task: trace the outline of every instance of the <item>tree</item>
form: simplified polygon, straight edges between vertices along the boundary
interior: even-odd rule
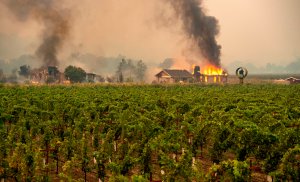
[[[143,81],[145,77],[145,73],[147,69],[147,67],[145,63],[144,64],[142,60],[141,60],[139,61],[138,62],[136,68],[136,76],[139,81]]]
[[[298,59],[292,62],[286,66],[286,69],[288,73],[298,73],[300,68],[300,58],[298,58]]]
[[[65,77],[69,79],[71,82],[72,83],[80,83],[84,81],[85,81],[86,77],[86,73],[82,68],[73,66],[71,66],[71,65],[67,67],[64,72]]]
[[[3,71],[4,70],[0,69],[0,83],[4,83],[6,80],[5,81],[5,76]]]
[[[127,60],[126,59],[122,59],[122,61],[120,63],[118,67],[117,73],[118,79],[119,77],[119,82],[123,82],[125,80],[129,81],[133,80],[134,75],[135,77],[136,68],[131,59]]]
[[[135,80],[139,81],[143,81],[145,76],[145,71],[146,73],[147,68],[146,64],[141,60],[137,62],[136,61],[136,66],[131,59],[125,60],[127,59],[122,59],[122,60],[119,64],[118,69],[116,73],[119,82],[123,82],[124,81],[128,82],[132,82]]]
[[[124,80],[122,72],[120,72],[119,75],[119,82],[122,83],[123,83]]]
[[[24,76],[25,78],[29,78],[28,77],[30,73],[30,66],[28,65],[24,65],[20,66],[20,68],[19,75]]]

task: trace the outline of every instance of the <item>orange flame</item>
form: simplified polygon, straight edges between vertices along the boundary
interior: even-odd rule
[[[221,75],[223,74],[223,70],[222,69],[217,67],[213,65],[208,65],[204,66],[204,68],[202,74],[207,75]]]

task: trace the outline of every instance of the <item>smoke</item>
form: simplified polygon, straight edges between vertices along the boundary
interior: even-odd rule
[[[163,62],[159,64],[159,67],[163,69],[167,69],[171,68],[174,64],[176,60],[175,60],[171,58],[166,58]]]
[[[0,2],[9,8],[12,13],[16,16],[19,21],[26,21],[30,19],[34,19],[43,25],[42,37],[42,41],[36,51],[36,55],[42,62],[42,66],[58,66],[59,62],[57,56],[57,54],[68,36],[70,31],[70,10],[62,8],[61,4],[55,4],[59,1],[51,0],[0,0]]]
[[[6,74],[10,73],[13,70],[18,69],[23,65],[28,65],[33,68],[40,67],[41,65],[39,61],[37,60],[36,56],[28,55],[22,55],[18,57],[10,60],[11,61],[7,62],[4,60],[0,59],[0,69],[3,69],[3,72]]]
[[[76,52],[71,55],[66,61],[67,62],[63,62],[61,66],[63,67],[67,67],[69,65],[75,65],[84,69],[86,72],[93,73],[104,76],[110,76],[114,74],[121,60],[125,58],[124,56],[108,57],[99,56],[91,53],[81,54],[80,52]]]
[[[166,0],[171,6],[175,11],[175,15],[181,19],[183,23],[183,29],[187,37],[192,41],[193,47],[197,53],[199,53],[210,63],[216,66],[220,66],[221,46],[216,42],[216,37],[219,33],[219,29],[218,20],[214,17],[206,15],[202,6],[202,0]]]
[[[155,67],[167,57],[174,57],[178,58],[185,47],[186,40],[193,43],[193,49],[191,53],[198,53],[195,60],[202,58],[216,65],[220,65],[220,47],[216,42],[215,38],[218,34],[219,30],[218,24],[216,19],[205,15],[200,3],[196,0],[153,0],[149,1],[143,0],[129,0],[125,1],[115,0],[106,0],[102,1],[88,0],[84,1],[80,0],[64,0],[60,1],[50,0],[0,0],[1,8],[13,14],[21,23],[6,20],[4,11],[0,12],[0,24],[3,28],[0,32],[5,36],[15,36],[18,41],[13,42],[8,45],[6,43],[5,48],[10,50],[10,54],[4,58],[8,60],[19,56],[17,45],[21,44],[22,54],[29,54],[35,52],[35,57],[40,60],[42,66],[58,66],[62,69],[66,66],[75,63],[92,72],[103,74],[108,74],[116,71],[115,65],[117,61],[109,62],[107,58],[114,58],[120,54],[133,59],[142,59],[147,65],[150,70],[151,66]],[[180,19],[180,21],[169,23],[165,28],[157,27],[157,22],[160,22],[161,16],[155,16],[161,12],[172,18]],[[181,58],[174,60],[173,66],[177,66],[184,69],[190,68],[190,64],[183,64],[187,61]],[[79,57],[70,57],[77,45],[82,45],[79,51]],[[38,42],[36,39],[37,34],[42,35]],[[183,24],[184,35],[180,26]],[[86,55],[93,54],[95,58]],[[71,17],[71,13],[75,15],[77,17]],[[40,30],[39,24],[43,28]]]

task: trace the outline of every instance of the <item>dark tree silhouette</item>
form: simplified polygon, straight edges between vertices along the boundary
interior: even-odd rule
[[[24,65],[20,66],[20,68],[19,75],[24,76],[26,78],[28,78],[30,73],[30,69],[31,70],[29,65]]]
[[[85,81],[86,79],[86,73],[82,68],[73,66],[72,67],[71,65],[67,67],[64,72],[65,77],[69,79],[71,82],[72,83],[80,83]]]

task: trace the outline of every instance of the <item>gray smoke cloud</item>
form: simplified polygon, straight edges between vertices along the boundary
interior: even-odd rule
[[[187,37],[191,39],[198,52],[210,63],[214,65],[219,67],[220,65],[221,46],[216,42],[216,37],[219,33],[219,28],[218,21],[215,17],[207,16],[203,10],[202,4],[202,0],[166,0],[174,9],[177,16],[182,20],[183,24],[183,29]]]
[[[30,19],[35,19],[44,26],[42,34],[42,41],[41,45],[37,48],[36,53],[37,57],[42,61],[42,66],[58,66],[59,62],[57,56],[58,51],[62,47],[63,43],[67,38],[69,34],[70,30],[70,10],[61,8],[60,4],[55,4],[59,1],[51,0],[0,0],[0,2],[9,8],[12,13],[16,16],[19,21],[26,21]]]

